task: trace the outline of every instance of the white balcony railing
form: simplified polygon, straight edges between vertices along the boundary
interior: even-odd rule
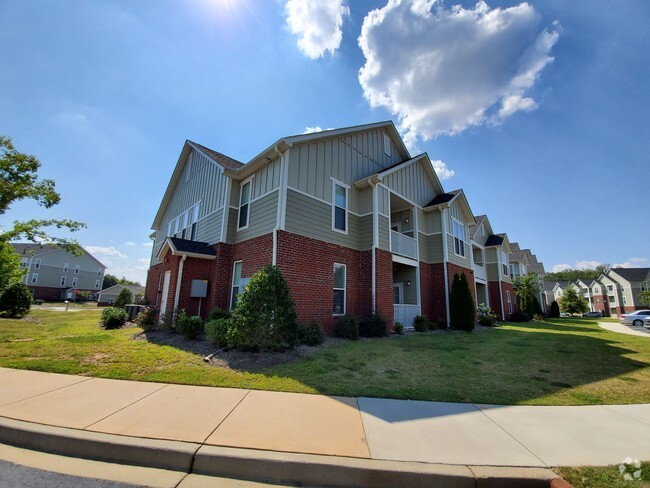
[[[401,255],[409,258],[416,259],[418,258],[417,253],[417,246],[416,239],[407,236],[399,232],[393,231],[391,229],[391,251],[395,254]]]
[[[421,314],[421,309],[420,305],[402,304],[394,304],[394,321],[399,322],[403,324],[405,328],[412,328],[413,320],[416,316]]]
[[[479,279],[485,281],[487,281],[486,268],[476,263],[474,265],[474,273],[475,279]]]

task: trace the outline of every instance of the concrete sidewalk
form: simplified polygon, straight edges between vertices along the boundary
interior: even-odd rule
[[[322,466],[325,474],[335,466],[383,467],[385,472],[415,467],[424,472],[427,465],[446,465],[451,477],[457,465],[460,473],[476,478],[496,467],[533,468],[534,477],[553,477],[548,467],[562,465],[596,465],[617,464],[627,457],[650,461],[650,405],[557,407],[497,406],[364,398],[352,398],[113,380],[0,368],[0,443],[27,445],[30,438],[62,453],[63,444],[75,443],[90,456],[116,462],[139,460],[134,452],[151,449],[160,465],[152,466],[178,470],[192,469],[203,474],[225,474],[209,472],[216,461],[221,470],[240,464],[246,470],[245,459],[254,459],[256,466],[267,466],[266,475],[278,463],[299,465]],[[110,446],[118,446],[124,460],[109,457]],[[146,456],[136,464],[147,465]],[[49,445],[40,439],[52,438]],[[307,481],[317,484],[319,477]]]

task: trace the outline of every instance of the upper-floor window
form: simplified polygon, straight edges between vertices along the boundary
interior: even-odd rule
[[[508,312],[509,314],[512,313],[512,305],[511,294],[509,290],[506,290],[507,298]]]
[[[647,291],[647,283],[645,282],[641,282],[640,285],[640,291]]]
[[[78,265],[75,265],[75,272],[73,273],[78,274],[79,274],[80,270],[80,265],[76,264]]]
[[[609,291],[613,291],[613,285],[607,285],[607,290]]]
[[[34,269],[39,269],[41,265],[41,259],[35,259],[34,265]]]
[[[388,134],[384,133],[383,135],[383,139],[384,153],[389,156],[391,155],[391,142],[390,138]]]
[[[333,181],[333,189],[332,200],[333,204],[332,209],[332,230],[339,231],[347,234],[347,228],[348,220],[347,211],[348,191],[348,187],[337,181]]]
[[[101,284],[101,280],[96,280],[95,285],[95,289],[99,289]]]
[[[69,263],[64,263],[63,270],[64,273],[67,273],[69,268]]]
[[[102,269],[100,268],[98,268],[97,272],[97,276],[101,276],[102,272]]]
[[[506,276],[508,275],[509,267],[508,258],[507,254],[503,251],[499,251],[501,252],[501,262],[503,275]]]
[[[333,268],[333,315],[344,315],[346,312],[346,265],[337,263],[334,263]]]
[[[26,258],[22,258],[20,264],[20,268],[23,269],[27,267],[28,259]]]
[[[455,219],[452,219],[453,234],[454,240],[454,250],[455,254],[460,256],[465,257],[465,232],[464,225],[459,221]]]
[[[249,222],[249,218],[251,185],[251,180],[249,180],[241,186],[239,208],[238,226],[238,230],[244,229],[248,227]]]
[[[38,280],[38,273],[33,273],[31,279],[31,284],[36,284]]]
[[[594,293],[596,294],[600,293],[600,288],[597,286],[595,286],[594,289]]]
[[[199,202],[167,224],[167,236],[179,237],[183,239],[195,240],[196,236],[198,218],[199,214]],[[100,269],[97,275],[101,274]]]

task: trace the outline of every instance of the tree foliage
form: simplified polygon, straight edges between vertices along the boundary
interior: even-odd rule
[[[21,282],[10,285],[0,296],[0,311],[11,317],[22,317],[28,314],[32,303],[32,296],[28,286]]]
[[[553,273],[547,273],[543,276],[545,281],[575,281],[579,279],[596,279],[608,270],[610,266],[607,264],[602,264],[593,269],[569,269]]]
[[[558,302],[554,300],[551,304],[549,312],[549,317],[552,318],[556,318],[560,317],[560,310]]]
[[[55,181],[48,179],[37,181],[37,173],[41,164],[39,160],[34,156],[18,152],[14,147],[10,138],[0,135],[0,215],[5,214],[13,203],[25,199],[34,199],[39,205],[49,208],[59,203],[61,198],[55,190]],[[5,242],[22,238],[35,242],[40,242],[56,245],[76,255],[81,255],[82,250],[76,241],[49,235],[43,228],[47,227],[66,228],[71,231],[76,231],[86,226],[82,223],[67,219],[32,219],[27,221],[15,221],[13,229],[3,229],[0,239]]]
[[[536,297],[540,290],[538,280],[535,274],[530,273],[525,275],[515,277],[513,280],[514,290],[515,295],[518,297],[521,309],[527,312],[531,316],[539,311],[535,309],[535,308],[539,308],[539,304],[535,307]]]
[[[26,270],[20,268],[20,257],[9,243],[0,240],[0,294],[9,286],[22,280]]]
[[[122,289],[114,303],[113,306],[117,308],[123,308],[128,304],[132,303],[133,297],[132,293],[128,288]]]
[[[107,273],[104,277],[103,285],[102,289],[106,289],[110,287],[114,286],[118,284],[124,285],[139,286],[143,286],[139,282],[126,279],[126,277],[118,278],[114,275]]]
[[[450,294],[449,304],[450,308],[450,326],[455,329],[471,331],[474,327],[474,323],[476,318],[476,310],[467,279],[465,273],[459,274],[455,273]]]
[[[589,310],[588,302],[578,293],[574,287],[569,286],[563,293],[559,301],[559,305],[563,312],[573,314],[581,314]]]
[[[642,303],[646,305],[650,306],[650,290],[640,291],[639,296],[640,298]]]

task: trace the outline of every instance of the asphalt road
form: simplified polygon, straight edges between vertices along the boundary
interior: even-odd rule
[[[19,465],[13,463],[0,460],[0,487],[5,488],[135,488],[137,485],[128,484],[97,479],[73,476],[45,471]]]

